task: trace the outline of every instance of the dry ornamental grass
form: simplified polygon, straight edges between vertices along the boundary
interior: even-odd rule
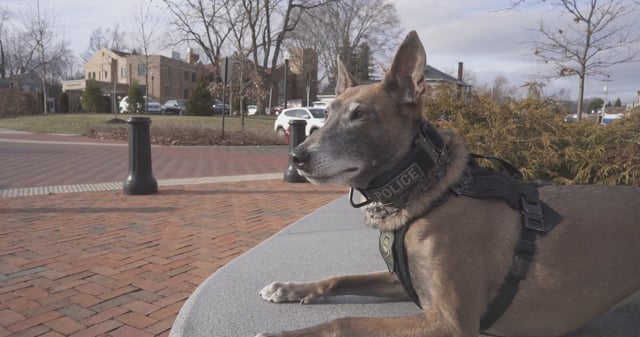
[[[528,99],[499,104],[484,95],[473,95],[464,100],[452,99],[451,92],[446,90],[435,91],[426,103],[425,116],[432,121],[441,120],[440,127],[451,130],[465,139],[470,151],[481,154],[490,154],[504,158],[519,167],[527,181],[539,179],[559,184],[620,184],[640,186],[640,112],[631,112],[628,116],[605,126],[599,125],[591,121],[568,123],[563,121],[564,114],[558,113],[555,106],[540,100]]]

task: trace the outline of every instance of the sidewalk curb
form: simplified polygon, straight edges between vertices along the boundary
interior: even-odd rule
[[[43,195],[80,192],[87,192],[106,191],[121,190],[123,187],[123,182],[112,182],[108,183],[86,184],[46,186],[6,189],[0,189],[0,198],[19,197]],[[268,180],[282,179],[284,173],[267,173],[265,174],[209,177],[193,178],[171,179],[161,180],[157,182],[159,187],[213,183]]]

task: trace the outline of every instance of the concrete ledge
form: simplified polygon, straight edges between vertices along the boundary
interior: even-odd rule
[[[183,306],[171,330],[169,337],[252,336],[260,332],[271,332],[301,328],[346,316],[399,316],[419,313],[420,309],[410,302],[392,302],[380,299],[349,296],[333,298],[311,305],[267,303],[259,298],[258,291],[273,281],[309,281],[339,274],[370,272],[384,270],[386,267],[378,252],[378,231],[364,227],[360,211],[351,208],[346,197],[342,197],[300,220],[220,269],[199,286]],[[637,336],[640,330],[640,305],[632,304],[615,309],[581,331],[570,335],[574,337],[626,337]]]

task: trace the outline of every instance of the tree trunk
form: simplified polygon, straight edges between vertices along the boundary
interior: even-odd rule
[[[2,41],[0,38],[0,77],[1,79],[5,79],[6,77],[5,55]]]
[[[585,76],[583,75],[579,75],[579,91],[578,95],[577,108],[578,119],[579,121],[582,119],[582,115],[584,96],[584,92]]]

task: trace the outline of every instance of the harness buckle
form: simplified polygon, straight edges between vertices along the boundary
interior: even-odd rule
[[[542,209],[541,203],[537,195],[537,191],[533,187],[525,186],[522,191],[521,198],[521,205],[524,223],[524,227],[533,230],[537,232],[545,232],[544,215]]]

